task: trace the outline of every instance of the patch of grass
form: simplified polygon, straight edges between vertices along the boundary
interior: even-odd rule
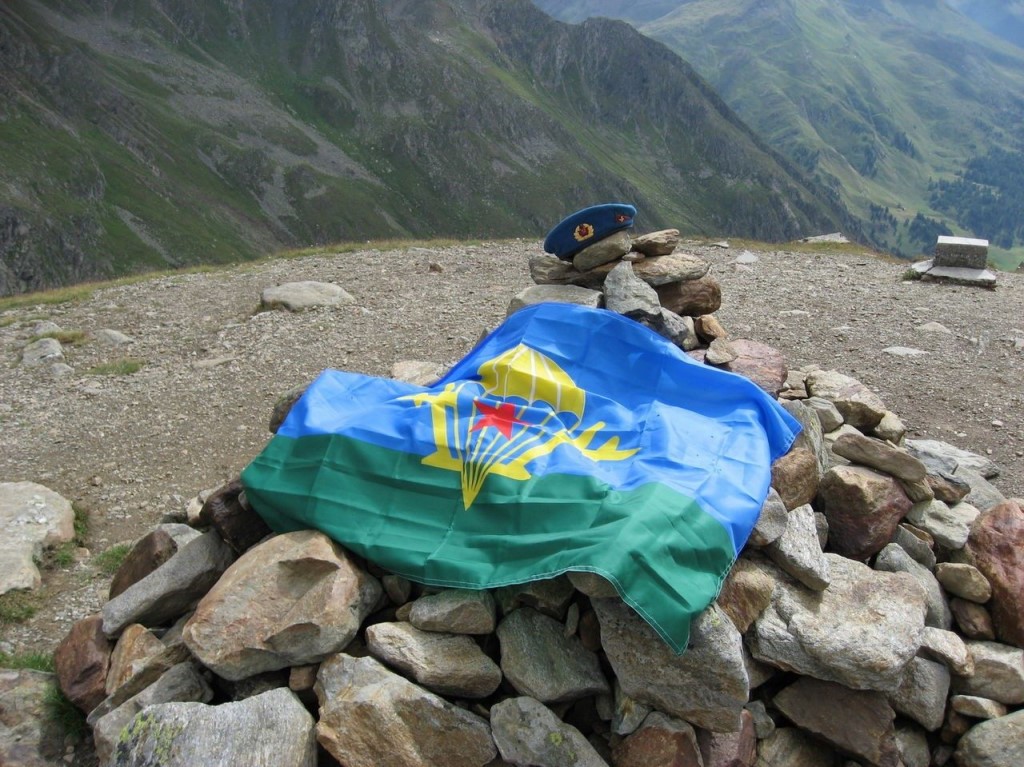
[[[75,552],[78,547],[84,546],[89,527],[89,518],[87,510],[79,504],[72,504],[74,514],[73,527],[74,532],[73,539],[51,549],[45,552],[43,558],[43,566],[49,569],[65,569],[75,562]]]
[[[136,373],[146,364],[146,360],[130,357],[125,357],[114,361],[94,366],[86,371],[86,374],[93,375],[128,375]]]
[[[88,734],[89,730],[85,714],[66,697],[55,683],[48,688],[44,698],[44,704],[48,718],[66,735],[70,735],[80,740]]]
[[[33,652],[14,654],[9,654],[0,652],[0,668],[13,669],[28,669],[46,672],[54,672],[54,663],[52,655],[43,653]]]
[[[86,300],[91,297],[95,289],[95,284],[84,283],[66,287],[0,298],[0,311],[42,305],[53,305]]]
[[[87,337],[84,331],[76,330],[62,330],[58,331],[53,331],[33,336],[29,342],[34,342],[43,338],[52,338],[58,340],[61,344],[70,345],[77,345],[83,343]]]
[[[34,616],[39,607],[40,597],[37,593],[29,590],[12,590],[0,596],[0,625],[21,623]]]
[[[105,575],[114,575],[121,566],[125,559],[132,549],[132,544],[116,544],[95,556],[93,560],[94,565],[100,569]]]

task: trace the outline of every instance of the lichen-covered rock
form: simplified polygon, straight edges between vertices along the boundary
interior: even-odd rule
[[[114,748],[113,763],[120,767],[191,767],[195,765],[245,765],[249,767],[279,767],[284,764],[299,767],[313,767],[317,764],[313,719],[293,693],[285,688],[278,688],[246,700],[214,706],[197,702],[157,704],[144,709],[123,730]]]
[[[506,699],[493,706],[490,713],[494,741],[504,761],[518,765],[532,765],[536,767],[608,767],[606,763],[582,734],[575,728],[559,719],[551,710],[535,699],[526,696]]]

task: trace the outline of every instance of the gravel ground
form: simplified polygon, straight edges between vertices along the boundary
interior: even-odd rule
[[[451,364],[467,352],[483,332],[500,323],[510,298],[529,284],[528,258],[541,250],[539,242],[517,241],[468,246],[361,252],[273,261],[209,273],[164,277],[131,285],[100,288],[88,299],[62,305],[29,307],[0,313],[0,342],[4,370],[0,382],[0,481],[35,481],[51,487],[90,513],[90,531],[74,565],[45,572],[38,613],[25,623],[0,626],[0,652],[52,651],[74,621],[100,608],[110,580],[98,568],[94,557],[115,544],[137,539],[167,515],[181,514],[191,498],[234,477],[268,440],[267,422],[276,396],[331,367],[387,376],[396,361],[416,359]],[[792,368],[813,363],[852,375],[871,387],[902,418],[913,438],[939,439],[991,457],[1003,470],[995,485],[1009,496],[1024,496],[1024,274],[1000,274],[997,290],[903,280],[907,265],[867,255],[748,250],[689,243],[679,249],[706,257],[723,287],[723,305],[717,316],[733,336],[763,341],[784,352]],[[261,291],[270,285],[299,280],[335,281],[356,297],[353,306],[304,313],[256,312]],[[64,349],[73,372],[61,377],[19,364],[21,351],[41,319],[87,334],[84,342]],[[100,375],[89,369],[125,357],[145,361],[141,370],[129,375]],[[129,335],[135,342],[122,346],[104,345],[95,334],[106,327]],[[925,354],[898,357],[884,349],[910,347]],[[942,323],[949,333],[920,330],[928,322]]]

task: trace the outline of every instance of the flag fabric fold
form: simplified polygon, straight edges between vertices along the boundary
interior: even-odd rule
[[[648,328],[610,311],[554,303],[529,306],[512,315],[437,382],[427,387],[337,370],[325,370],[307,389],[264,450],[243,470],[242,479],[251,506],[278,532],[314,527],[385,569],[426,585],[474,589],[495,588],[584,570],[602,575],[677,653],[686,648],[690,620],[713,600],[755,523],[769,487],[771,462],[788,450],[800,426],[751,380],[700,364]]]

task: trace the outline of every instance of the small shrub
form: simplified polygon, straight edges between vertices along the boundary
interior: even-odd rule
[[[44,699],[44,704],[48,718],[66,735],[70,735],[81,741],[88,733],[89,729],[85,714],[72,703],[63,693],[57,685],[53,684],[47,689]]]
[[[52,331],[33,336],[29,341],[32,342],[45,338],[53,338],[65,345],[77,345],[83,343],[87,337],[84,331],[76,330],[61,330],[59,331]]]
[[[93,561],[95,565],[104,573],[112,576],[117,572],[132,548],[132,544],[117,544],[96,555]]]
[[[34,592],[27,590],[12,590],[0,596],[0,625],[4,625],[24,622],[30,618],[38,611],[40,597]]]
[[[145,360],[130,357],[126,357],[115,361],[98,365],[93,367],[86,371],[87,374],[96,375],[129,375],[137,372],[146,364]]]
[[[28,669],[46,672],[54,672],[54,663],[52,655],[37,652],[33,652],[18,654],[9,654],[0,652],[0,668],[13,669]]]

